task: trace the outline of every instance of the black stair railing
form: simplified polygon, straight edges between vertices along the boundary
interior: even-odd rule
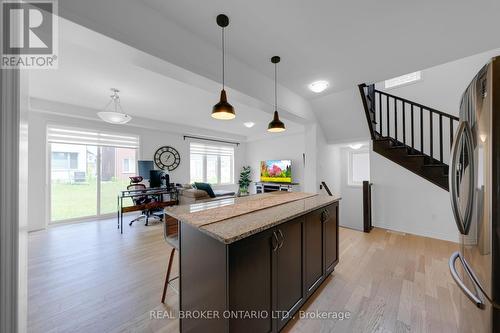
[[[320,188],[323,187],[329,196],[333,196],[332,192],[331,191],[327,185],[326,182],[322,181],[320,185]]]
[[[413,154],[424,154],[431,157],[430,163],[438,162],[446,165],[453,141],[453,135],[458,125],[459,118],[427,106],[375,89],[374,85],[359,84],[359,88],[372,139],[390,138],[403,146],[410,147]]]

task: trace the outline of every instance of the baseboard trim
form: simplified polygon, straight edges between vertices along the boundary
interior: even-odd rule
[[[379,222],[373,221],[373,226],[375,227],[402,233],[426,237],[447,241],[458,243],[459,239],[458,236],[458,231],[456,235],[451,235],[434,232],[410,230],[408,229]]]

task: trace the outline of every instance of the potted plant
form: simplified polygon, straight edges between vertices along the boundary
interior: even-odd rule
[[[249,194],[249,186],[251,182],[250,175],[251,171],[251,167],[249,166],[243,166],[242,170],[240,173],[240,177],[238,182],[239,184],[239,194],[240,196],[244,196]]]

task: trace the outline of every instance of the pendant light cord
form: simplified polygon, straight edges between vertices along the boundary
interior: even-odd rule
[[[224,26],[222,29],[222,79],[223,91],[225,87],[225,52],[224,35]]]
[[[275,111],[277,111],[277,65],[275,62],[274,66],[275,64],[275,82],[274,86],[275,90]]]

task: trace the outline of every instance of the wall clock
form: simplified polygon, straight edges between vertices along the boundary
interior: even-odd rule
[[[156,151],[154,155],[154,160],[157,167],[163,170],[173,171],[179,166],[180,162],[180,155],[178,151],[174,148],[169,146],[163,146]]]

